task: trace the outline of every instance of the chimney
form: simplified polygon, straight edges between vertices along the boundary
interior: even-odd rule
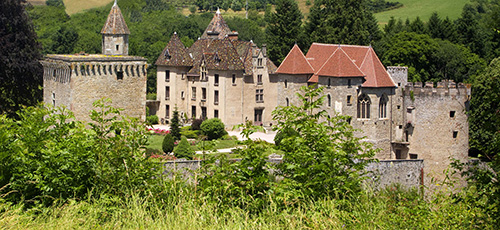
[[[267,49],[266,44],[263,44],[262,46],[262,50],[261,48],[264,57],[267,57]]]
[[[229,39],[232,40],[238,40],[238,34],[239,36],[238,32],[234,31],[232,31],[232,32],[228,34]]]

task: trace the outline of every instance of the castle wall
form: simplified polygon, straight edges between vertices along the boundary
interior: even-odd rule
[[[71,75],[71,71],[68,65],[61,63],[46,62],[42,61],[43,69],[44,67],[43,82],[43,101],[48,105],[57,106],[55,107],[63,106],[69,109],[71,106],[71,89],[70,85]]]
[[[109,55],[128,55],[128,35],[103,35],[102,44],[102,54]]]
[[[404,101],[406,113],[405,118],[407,122],[405,129],[407,133],[408,141],[409,155],[421,159],[425,159],[425,168],[426,180],[425,184],[430,185],[431,178],[435,178],[438,181],[442,181],[446,175],[442,172],[449,167],[451,159],[466,160],[468,155],[468,124],[466,112],[468,107],[468,97],[466,87],[460,83],[457,88],[456,84],[452,82],[442,82],[438,83],[438,87],[434,88],[432,82],[422,87],[422,83],[408,83],[405,88],[404,93]]]

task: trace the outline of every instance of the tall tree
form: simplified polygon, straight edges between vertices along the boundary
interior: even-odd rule
[[[500,110],[498,105],[500,105],[500,59],[498,58],[492,61],[486,70],[485,73],[474,78],[472,82],[472,96],[470,104],[469,122],[470,126],[470,146],[472,152],[480,153],[484,157],[491,159],[498,154],[500,147]]]
[[[367,0],[315,0],[313,6],[310,10],[309,20],[306,26],[306,33],[310,36],[311,42],[336,43],[367,45],[379,39],[381,35],[375,19],[372,12],[367,9]]]
[[[462,13],[461,18],[456,20],[457,30],[461,32],[458,35],[458,41],[466,46],[474,52],[482,57],[486,57],[488,50],[488,34],[480,24],[476,16],[477,12],[475,8],[468,4],[464,6]]]
[[[444,32],[443,23],[442,19],[441,19],[437,13],[438,12],[433,12],[427,24],[426,23],[427,31],[432,38],[440,38],[444,39],[443,32]]]
[[[302,15],[295,0],[277,0],[276,5],[276,12],[271,13],[266,31],[266,36],[268,47],[268,53],[269,57],[275,64],[279,65],[283,60],[292,46],[299,41],[301,34]]]
[[[2,0],[0,3],[0,113],[6,113],[12,115],[23,105],[34,105],[41,99],[42,95],[41,89],[43,69],[39,62],[42,57],[39,51],[40,47],[31,22],[24,8],[25,4],[25,0]]]

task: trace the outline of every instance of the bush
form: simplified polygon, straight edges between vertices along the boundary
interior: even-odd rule
[[[203,134],[206,135],[209,140],[219,139],[228,133],[225,131],[225,127],[221,120],[217,118],[213,118],[203,121],[203,122],[200,127],[202,131]]]
[[[146,123],[149,125],[153,125],[158,124],[158,120],[159,120],[157,115],[150,115],[152,116],[147,116],[146,119]]]
[[[146,99],[149,100],[156,100],[157,98],[157,94],[155,93],[147,93]]]
[[[193,130],[198,130],[202,129],[200,127],[204,120],[205,119],[194,119],[192,123],[191,128]]]
[[[170,133],[166,135],[165,136],[162,143],[162,148],[163,152],[167,154],[172,152],[174,148],[174,137]]]
[[[185,131],[181,131],[181,135],[187,137],[185,138],[193,139],[197,139],[201,131],[199,130],[187,130]]]
[[[277,132],[275,136],[274,141],[276,146],[279,146],[282,140],[286,138],[295,136],[300,135],[295,130],[288,128],[286,129],[284,129]]]
[[[170,132],[175,140],[179,140],[181,136],[180,131],[180,126],[179,113],[176,106],[176,108],[173,112],[173,116],[171,120],[170,127]]]
[[[185,158],[189,160],[192,160],[195,153],[195,151],[193,151],[190,145],[185,136],[182,136],[180,143],[176,146],[174,150],[174,154],[176,158]]]

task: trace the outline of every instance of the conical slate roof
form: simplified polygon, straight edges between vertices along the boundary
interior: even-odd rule
[[[121,35],[126,34],[130,34],[130,32],[126,24],[120,9],[115,0],[115,4],[113,5],[109,14],[106,22],[101,31],[101,34],[112,34],[110,35],[119,34]]]
[[[206,39],[210,38],[209,34],[217,34],[217,38],[219,39],[223,39],[232,32],[224,20],[219,10],[218,10],[214,16],[204,32],[201,37],[201,39]]]
[[[186,49],[176,33],[174,33],[171,38],[169,42],[161,54],[158,58],[155,64],[157,65],[176,66],[192,66],[193,62],[192,58],[190,57],[187,49]]]

